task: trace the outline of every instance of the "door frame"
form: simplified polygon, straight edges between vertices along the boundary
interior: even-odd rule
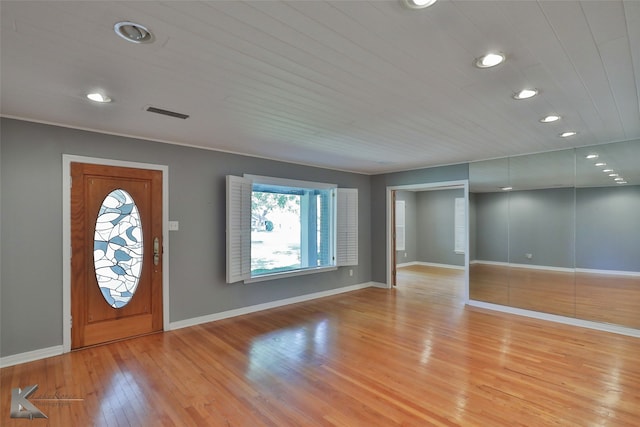
[[[401,190],[420,191],[432,191],[462,188],[464,189],[466,222],[465,253],[465,284],[464,297],[465,305],[469,300],[469,268],[470,256],[469,251],[470,247],[469,243],[470,229],[469,200],[469,180],[458,180],[456,181],[447,181],[417,184],[387,186],[386,190],[387,224],[386,229],[387,233],[386,238],[386,242],[387,252],[386,256],[387,264],[387,270],[386,287],[390,289],[393,288],[393,269],[396,267],[393,264],[395,258],[394,253],[395,249],[394,238],[395,227],[394,218],[395,207],[393,195],[393,191]]]
[[[63,342],[63,354],[71,351],[71,235],[71,183],[70,166],[72,162],[104,165],[108,166],[123,167],[162,171],[162,230],[163,236],[162,269],[163,331],[169,330],[169,264],[168,260],[169,252],[169,239],[168,166],[164,165],[80,156],[78,155],[62,154],[62,182],[63,186],[62,205],[62,249],[63,271],[63,313],[62,320]]]

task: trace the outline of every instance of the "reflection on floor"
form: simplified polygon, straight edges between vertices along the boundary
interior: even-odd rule
[[[370,426],[636,426],[640,417],[640,339],[506,314],[462,305],[464,271],[412,266],[399,272],[400,285],[393,289],[369,288],[205,324],[104,345],[0,370],[0,423],[3,427],[78,426]],[[39,388],[28,400],[50,418],[29,420],[10,418],[12,390],[37,384]]]
[[[640,277],[635,276],[608,274],[578,273],[482,264],[472,264],[470,268],[470,299],[593,321],[609,323],[640,329]]]
[[[412,265],[397,268],[397,285],[399,291],[405,290],[410,290],[422,296],[428,297],[432,302],[438,302],[449,303],[456,302],[460,304],[464,304],[464,270],[436,267],[421,265]]]

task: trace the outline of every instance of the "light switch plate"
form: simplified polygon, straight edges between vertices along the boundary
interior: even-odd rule
[[[177,221],[169,221],[169,231],[178,231],[179,229],[179,222]]]

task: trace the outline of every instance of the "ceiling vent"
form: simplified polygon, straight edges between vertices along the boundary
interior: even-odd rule
[[[167,110],[154,107],[150,106],[146,107],[146,111],[159,114],[182,119],[186,119],[190,116],[185,114],[184,114]]]

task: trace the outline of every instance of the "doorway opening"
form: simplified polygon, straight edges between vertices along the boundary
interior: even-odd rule
[[[462,303],[468,302],[469,225],[468,180],[397,186],[387,187],[387,287],[399,289],[404,286],[417,287],[433,296],[439,295],[444,298],[453,298]]]

